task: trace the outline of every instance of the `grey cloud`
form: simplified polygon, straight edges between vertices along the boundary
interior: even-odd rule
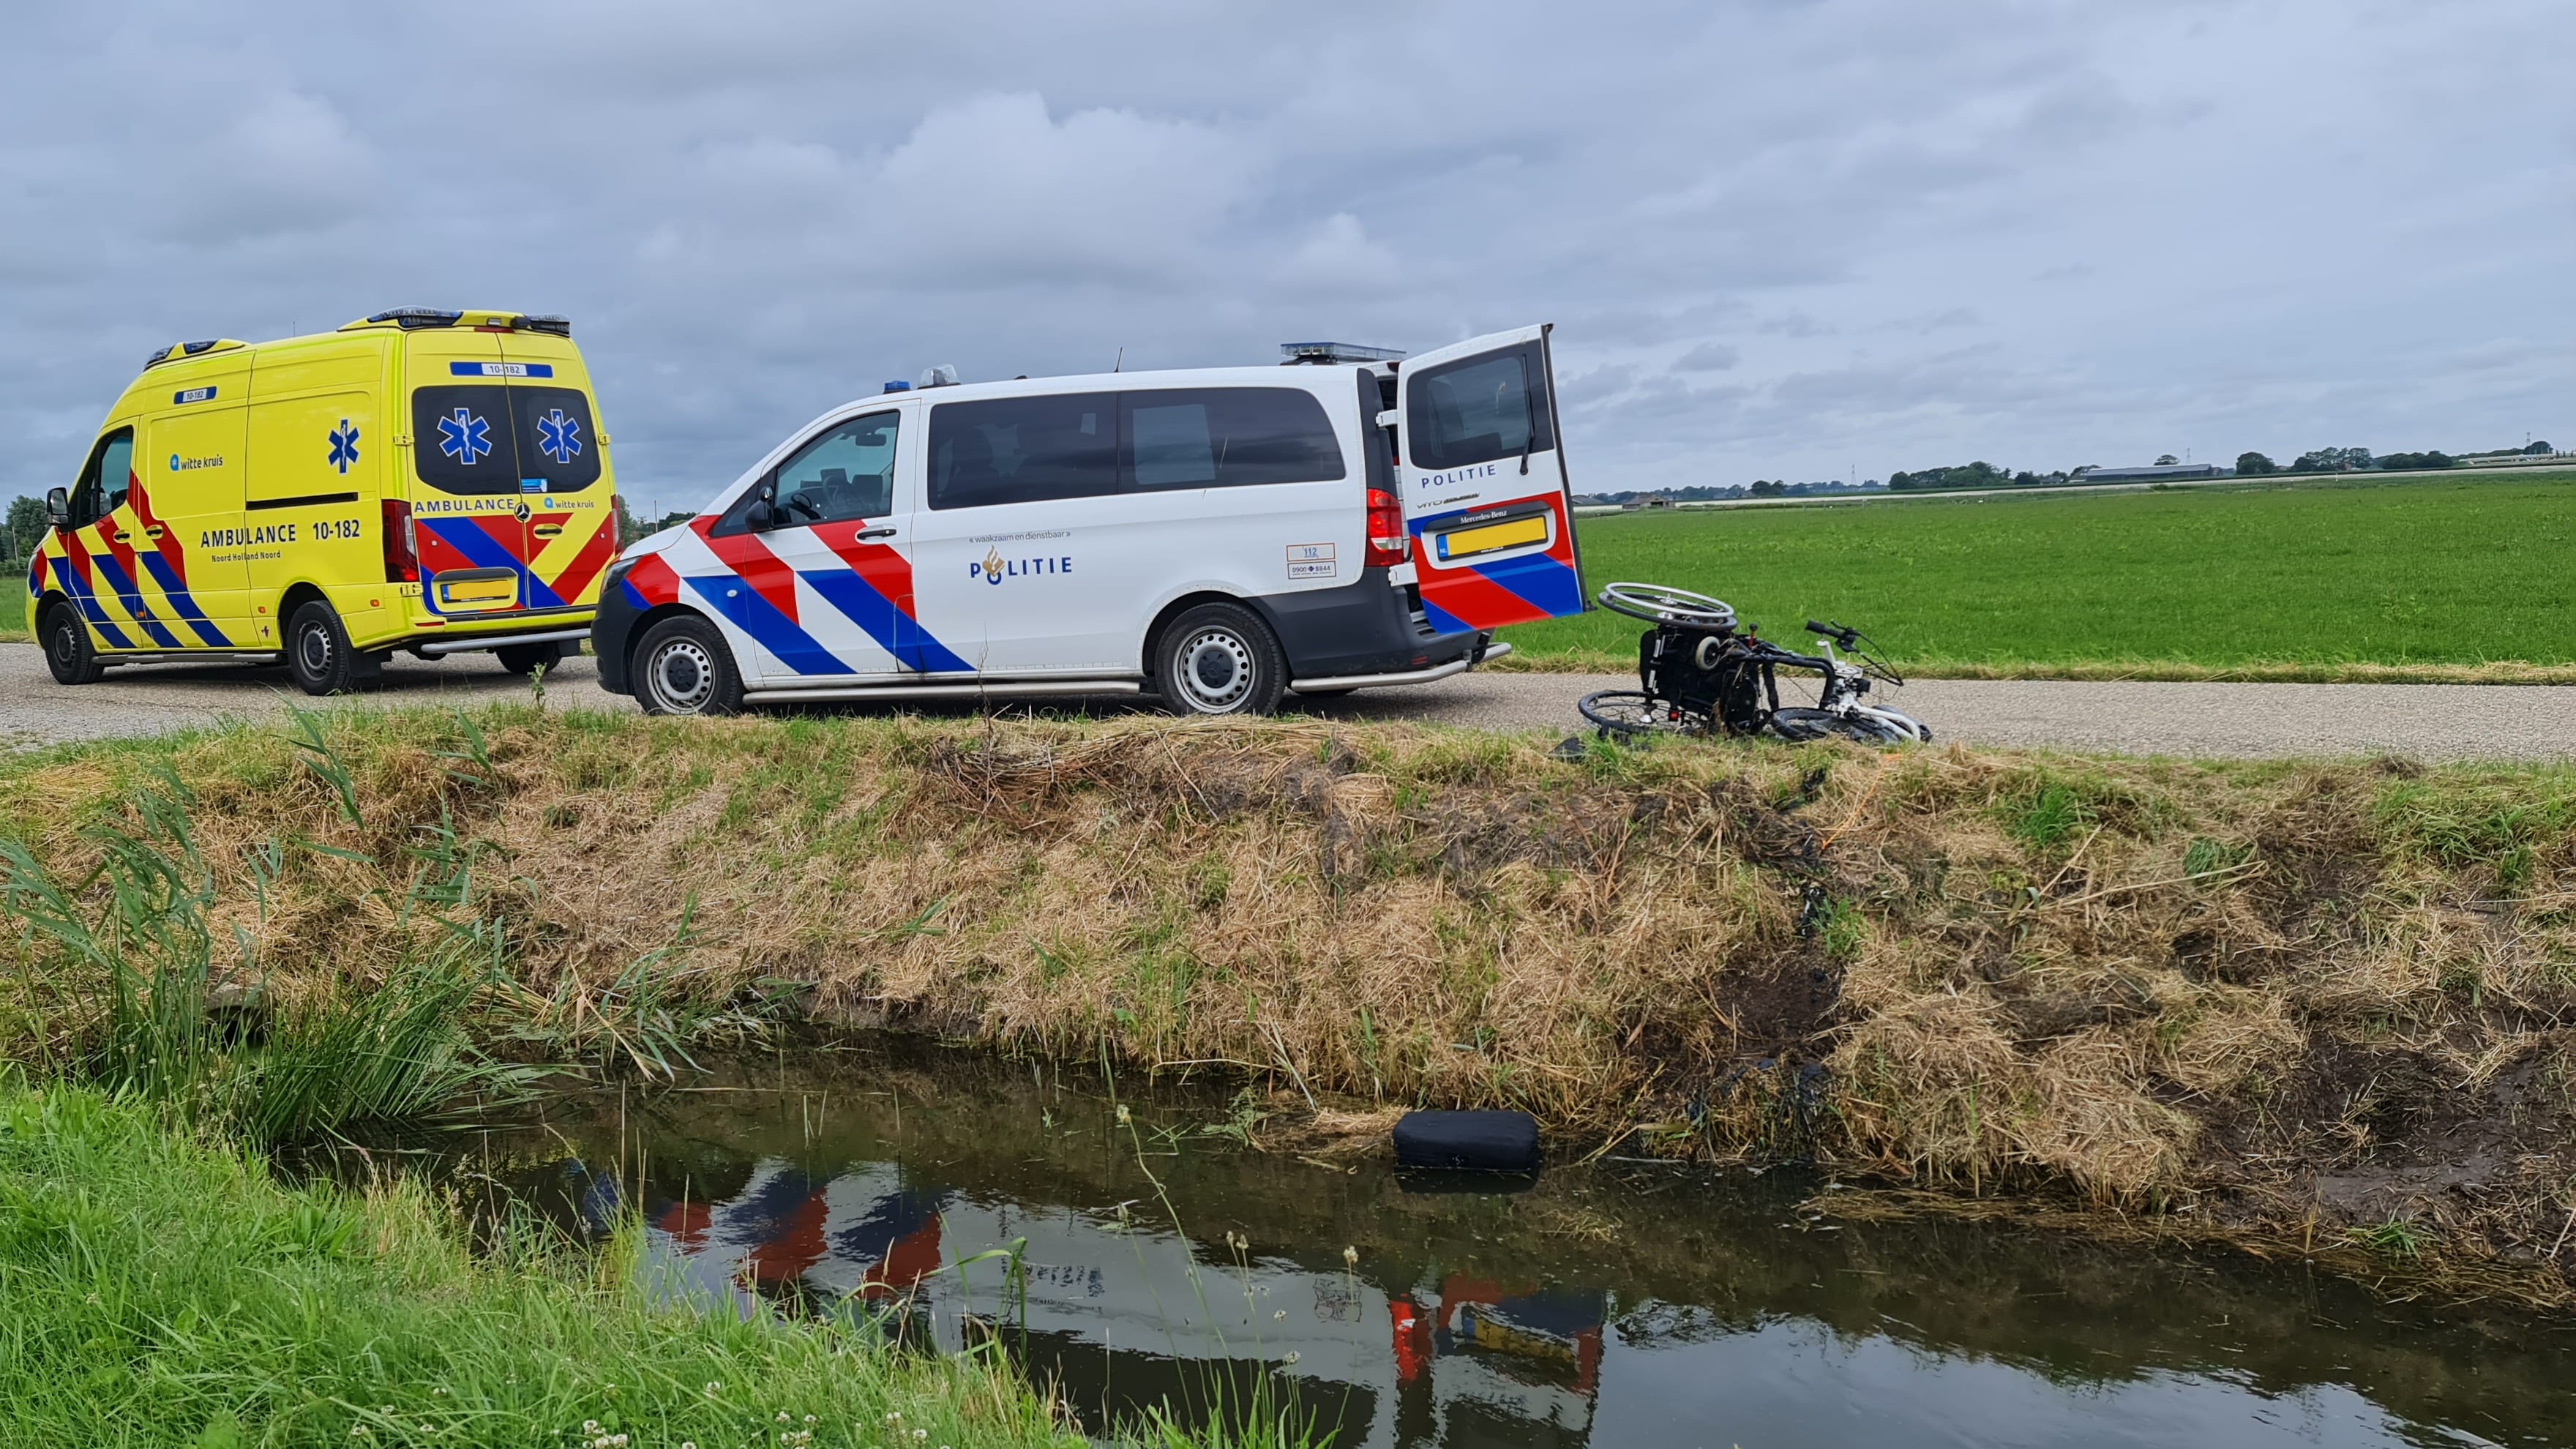
[[[402,302],[509,305],[574,315],[632,490],[671,506],[696,500],[823,406],[947,360],[973,377],[1092,369],[1270,360],[1277,340],[1314,335],[1417,348],[1524,321],[1554,320],[1579,486],[1868,472],[1975,454],[2042,465],[2364,438],[2381,449],[2575,430],[2576,360],[2560,345],[2576,316],[2563,242],[2576,228],[2566,144],[2576,107],[2550,67],[2571,27],[2547,0],[2470,0],[2429,13],[2300,0],[2032,7],[2014,0],[1863,0],[1618,6],[1577,25],[1528,0],[1452,0],[1379,12],[1155,3],[964,7],[634,0],[359,8],[286,0],[251,9],[34,0],[15,9],[0,86],[0,492],[59,483],[145,350],[183,336],[288,336]],[[2295,77],[2336,76],[2328,110]]]

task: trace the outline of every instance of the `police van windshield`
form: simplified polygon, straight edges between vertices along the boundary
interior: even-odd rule
[[[413,450],[418,477],[432,487],[451,494],[574,493],[599,479],[601,467],[594,426],[584,394],[570,388],[483,383],[418,388],[413,395]]]

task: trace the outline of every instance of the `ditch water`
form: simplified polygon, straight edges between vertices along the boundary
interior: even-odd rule
[[[1200,1406],[1266,1381],[1349,1446],[1535,1446],[2576,1445],[2576,1323],[2498,1308],[2438,1308],[2385,1301],[2348,1280],[2226,1253],[2110,1246],[2064,1235],[1953,1221],[1833,1224],[1798,1213],[1818,1182],[1623,1161],[1554,1167],[1518,1193],[1419,1190],[1379,1154],[1351,1164],[1250,1149],[1224,1133],[1236,1110],[1223,1088],[1103,1079],[893,1043],[789,1056],[667,1089],[553,1098],[539,1116],[446,1150],[460,1182],[483,1181],[579,1232],[596,1233],[629,1209],[647,1221],[653,1271],[720,1302],[867,1306],[899,1312],[907,1332],[953,1351],[1000,1321],[1002,1338],[1094,1428],[1158,1401]],[[1000,1259],[968,1260],[1023,1239],[1020,1304]]]

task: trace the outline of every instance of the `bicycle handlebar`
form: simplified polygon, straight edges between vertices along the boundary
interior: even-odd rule
[[[1807,631],[1833,640],[1846,650],[1855,648],[1859,630],[1851,627],[1823,623],[1810,619],[1804,624]]]

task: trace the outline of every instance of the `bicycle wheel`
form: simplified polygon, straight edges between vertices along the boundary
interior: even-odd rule
[[[1583,717],[1606,733],[1629,737],[1663,734],[1704,733],[1707,724],[1702,717],[1659,700],[1641,691],[1615,690],[1592,693],[1577,703]]]
[[[1822,709],[1789,707],[1774,711],[1769,727],[1783,739],[1802,742],[1835,736],[1866,744],[1929,742],[1929,731],[1909,718],[1886,711],[1857,710],[1847,714]]]
[[[1725,602],[1689,591],[1634,582],[1614,582],[1601,590],[1596,600],[1605,609],[1653,624],[1677,624],[1692,628],[1731,630],[1737,621],[1733,609]]]

